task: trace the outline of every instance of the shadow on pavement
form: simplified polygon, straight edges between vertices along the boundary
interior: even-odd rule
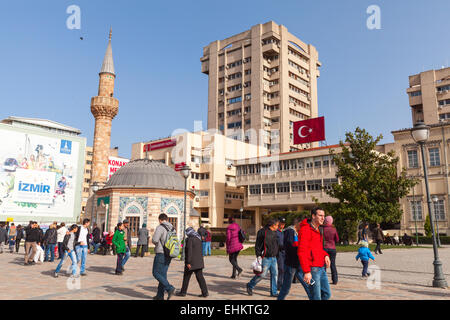
[[[91,266],[87,268],[88,271],[97,273],[101,273],[114,274],[115,272],[115,267],[96,266],[95,266]]]
[[[208,291],[211,293],[216,293],[224,295],[247,295],[246,289],[245,287],[245,283],[233,281],[234,280],[229,279],[228,281],[222,281],[212,280],[205,282],[207,283]]]
[[[106,292],[116,293],[134,298],[141,299],[152,299],[153,297],[134,290],[130,288],[113,287],[109,286],[102,286],[104,287]]]
[[[406,270],[388,269],[381,268],[381,271],[385,271],[403,273],[407,273],[424,274],[432,274],[434,273],[430,272],[414,271]],[[337,268],[350,268],[363,270],[361,266],[353,266],[341,265],[337,265]],[[450,274],[444,273],[444,275],[446,275],[450,276]]]
[[[433,296],[440,297],[445,297],[450,298],[450,293],[438,292],[423,291],[417,290],[407,289],[404,291],[406,291],[417,294]]]

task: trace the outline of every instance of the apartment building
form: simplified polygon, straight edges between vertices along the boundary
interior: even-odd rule
[[[450,120],[450,68],[444,68],[437,70],[431,70],[423,72],[419,74],[409,76],[409,87],[406,92],[409,96],[409,104],[411,108],[413,124],[420,121],[424,122],[426,124],[435,124],[444,121]]]
[[[222,134],[233,139],[258,145],[272,153],[288,152],[318,146],[318,142],[310,144],[293,145],[292,126],[293,122],[318,117],[317,86],[317,79],[320,75],[318,53],[315,47],[302,41],[287,31],[286,27],[271,21],[264,24],[258,24],[243,32],[225,39],[212,42],[203,49],[203,57],[201,57],[201,71],[208,76],[208,129],[216,129]]]
[[[173,168],[179,167],[182,163],[188,165],[191,169],[190,176],[187,180],[187,189],[195,193],[193,208],[200,213],[202,222],[214,227],[226,227],[226,220],[229,215],[239,215],[244,199],[244,189],[236,186],[236,169],[233,165],[235,160],[258,156],[257,146],[232,139],[219,134],[200,131],[198,132],[188,132],[169,138],[132,144],[132,160],[139,159],[150,159],[160,161]],[[244,219],[243,223],[246,227],[250,225],[250,219]],[[246,210],[243,215],[246,216]]]
[[[328,196],[324,189],[330,188],[332,184],[338,183],[336,176],[336,167],[329,153],[331,149],[338,153],[342,150],[338,144],[333,146],[321,147],[269,156],[245,159],[236,161],[236,186],[245,188],[244,207],[250,214],[252,221],[252,228],[248,231],[253,234],[262,226],[262,216],[275,211],[298,211],[312,209],[315,205],[314,197],[323,203],[339,201]]]

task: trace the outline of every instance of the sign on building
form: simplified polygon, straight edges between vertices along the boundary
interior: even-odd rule
[[[108,164],[108,181],[112,175],[113,174],[121,167],[128,163],[130,161],[129,159],[113,157],[109,157]]]

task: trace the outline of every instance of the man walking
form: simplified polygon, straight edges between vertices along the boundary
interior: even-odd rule
[[[276,232],[279,245],[279,251],[277,257],[278,276],[277,283],[277,290],[280,291],[283,283],[284,272],[285,260],[284,239],[284,229],[286,224],[286,220],[284,217],[280,217],[278,221],[279,221],[278,228]]]
[[[197,232],[201,237],[202,247],[202,255],[205,256],[206,256],[206,245],[207,231],[202,224],[198,229]]]
[[[34,259],[34,257],[37,251],[37,244],[40,240],[40,233],[38,227],[37,222],[32,221],[26,232],[25,249],[25,261],[24,265],[33,265],[35,264]],[[30,256],[30,250],[32,251]]]
[[[20,225],[18,225],[17,229],[17,233],[15,246],[16,248],[16,253],[18,253],[20,246],[21,240],[23,239],[24,235],[23,227]]]
[[[64,237],[65,237],[68,230],[67,229],[64,222],[63,221],[60,225],[59,229],[57,229],[58,256],[58,259],[62,259],[65,253],[65,249],[63,246]]]
[[[94,249],[94,251],[90,253],[92,254],[96,254],[98,250],[98,249],[101,245],[101,232],[96,223],[94,223],[93,228],[94,226],[92,233],[92,237]]]
[[[140,249],[141,251],[141,257],[144,257],[145,252],[149,251],[148,250],[148,243],[149,233],[145,223],[144,223],[140,229],[138,231],[138,239],[136,252],[134,257],[138,257],[139,253]]]
[[[122,271],[126,271],[124,267],[129,258],[131,254],[131,247],[132,243],[131,234],[129,227],[129,222],[126,218],[123,222],[124,229],[123,227],[124,234],[124,238],[126,246],[126,252],[122,262]]]
[[[167,300],[169,300],[174,293],[176,289],[167,281],[167,274],[172,258],[165,252],[164,247],[165,242],[167,238],[168,232],[174,230],[174,228],[171,223],[168,222],[168,217],[165,213],[161,213],[158,218],[160,224],[155,230],[154,234],[152,238],[152,242],[155,246],[155,256],[153,264],[153,268],[152,272],[155,279],[159,282],[157,294],[152,300],[164,300],[164,293],[167,292],[168,294]]]
[[[300,265],[304,273],[304,280],[309,286],[309,288],[305,290],[311,300],[328,300],[331,296],[331,292],[326,271],[325,264],[327,268],[330,267],[330,260],[328,255],[323,248],[323,237],[319,228],[324,222],[325,214],[322,208],[317,207],[311,210],[311,220],[305,219],[301,222],[299,237],[298,255],[299,257]]]
[[[85,271],[85,267],[87,256],[89,249],[88,250],[89,238],[89,231],[90,219],[86,218],[85,218],[82,225],[78,230],[76,234],[76,248],[77,262],[81,261],[80,271],[80,275],[82,276],[86,276],[87,274]]]
[[[53,262],[55,257],[55,248],[57,241],[57,234],[56,225],[52,224],[46,232],[43,239],[43,243],[45,248],[45,256],[44,260],[45,262],[50,261],[48,262]],[[49,253],[50,255],[50,260],[49,257]]]
[[[277,257],[279,250],[279,245],[276,232],[278,228],[278,220],[274,219],[270,219],[266,226],[258,231],[255,246],[255,253],[257,258],[262,256],[262,273],[253,277],[247,285],[247,292],[250,296],[253,295],[253,290],[257,283],[261,281],[266,276],[269,271],[271,276],[270,283],[271,297],[277,297]]]
[[[382,254],[381,249],[381,244],[383,243],[384,239],[384,235],[382,230],[379,223],[378,225],[377,223],[377,227],[374,232],[375,234],[375,240],[377,245],[376,246],[375,250],[375,254]]]
[[[8,232],[5,228],[5,226],[6,225],[2,224],[0,226],[0,253],[3,253],[4,249],[4,244],[8,239],[8,235],[7,237]]]

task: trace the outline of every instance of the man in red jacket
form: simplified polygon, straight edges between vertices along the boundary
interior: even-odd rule
[[[311,210],[311,220],[305,219],[301,222],[298,243],[298,255],[301,267],[304,274],[304,280],[309,286],[307,293],[311,300],[328,300],[331,296],[331,292],[326,271],[326,267],[330,267],[330,260],[327,252],[324,251],[323,246],[323,236],[319,227],[324,223],[325,214],[323,209],[317,207]]]

